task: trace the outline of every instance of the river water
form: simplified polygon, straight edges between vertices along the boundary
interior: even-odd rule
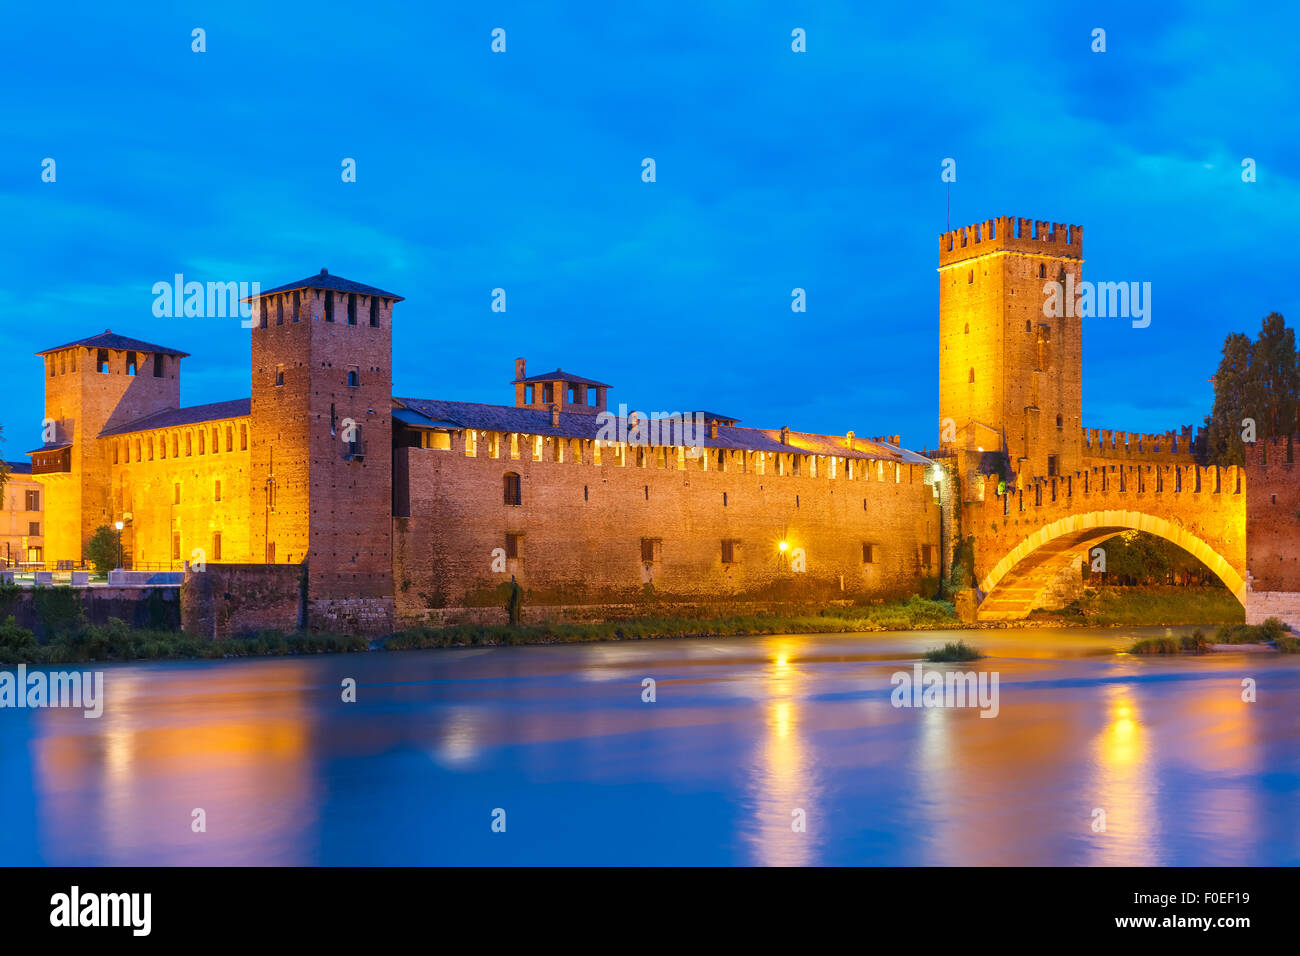
[[[902,864],[1299,864],[1300,860],[1300,657],[1236,650],[1189,657],[1137,658],[1119,652],[1135,638],[1165,629],[1032,629],[629,642],[519,648],[478,648],[230,661],[105,665],[106,708],[99,720],[71,710],[0,709],[0,864]],[[897,708],[891,705],[892,674],[908,672],[925,649],[960,637],[975,642],[988,656],[974,664],[929,667],[998,675],[998,716],[984,719],[976,708]],[[357,681],[355,704],[341,700],[347,678]],[[1243,678],[1254,680],[1257,701],[1243,702]],[[653,679],[655,701],[644,701],[643,679]]]

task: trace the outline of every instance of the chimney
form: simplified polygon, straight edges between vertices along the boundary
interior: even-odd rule
[[[515,366],[515,375],[516,381],[520,381],[526,378],[526,362],[525,358],[521,357],[516,359]]]
[[[894,435],[891,442],[893,445],[901,447],[901,435]]]
[[[847,447],[850,451],[854,450],[855,436],[855,432],[851,430],[847,432],[846,437]]]
[[[709,437],[712,439],[717,439],[719,423],[718,419],[714,418],[710,420],[709,427]]]
[[[790,430],[788,426],[783,426],[780,433],[781,437],[781,444],[789,445]]]
[[[559,424],[560,406],[557,402],[550,405],[550,423],[552,428],[557,428]]]

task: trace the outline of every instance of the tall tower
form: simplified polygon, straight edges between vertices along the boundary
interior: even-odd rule
[[[1012,471],[1027,476],[1069,473],[1081,468],[1081,320],[1063,307],[1066,289],[1077,291],[1082,277],[1082,227],[1007,217],[1000,217],[940,235],[940,390],[941,446],[957,450],[1007,453]]]
[[[336,276],[323,269],[319,274],[260,293],[254,305],[251,372],[251,559],[258,563],[306,563],[307,623],[311,628],[380,631],[391,628],[393,615],[392,544],[392,306],[403,297]]]
[[[45,416],[43,445],[31,451],[34,477],[45,485],[45,561],[52,563],[64,560],[80,561],[86,541],[98,526],[113,524],[124,515],[111,513],[110,443],[98,439],[101,431],[179,406],[180,360],[189,354],[106,331],[100,334],[36,353],[45,359]]]

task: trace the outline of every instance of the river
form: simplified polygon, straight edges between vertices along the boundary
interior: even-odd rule
[[[104,665],[107,706],[98,720],[67,709],[0,709],[0,864],[237,864],[858,864],[1191,865],[1300,863],[1300,657],[1232,649],[1199,656],[1136,658],[1119,652],[1133,640],[1165,629],[1005,629],[976,632],[897,632],[459,649],[245,660]],[[998,675],[998,716],[984,719],[977,708],[898,708],[891,705],[892,674],[912,671],[921,651],[961,636],[988,655],[974,664],[925,666]],[[1254,680],[1257,701],[1243,702],[1243,678]],[[356,703],[343,702],[342,684],[356,680]]]

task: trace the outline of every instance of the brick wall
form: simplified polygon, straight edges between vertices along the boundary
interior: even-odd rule
[[[661,468],[652,447],[646,467],[638,467],[631,447],[622,466],[606,448],[600,466],[593,463],[593,443],[546,438],[541,461],[532,461],[528,441],[520,441],[520,459],[509,459],[509,441],[501,441],[502,458],[488,458],[489,443],[480,439],[478,457],[466,457],[463,436],[457,436],[450,450],[398,448],[398,485],[409,487],[411,517],[395,519],[393,569],[398,623],[428,619],[430,611],[477,606],[501,607],[512,575],[527,590],[527,606],[626,604],[651,596],[660,601],[795,601],[917,594],[924,578],[939,576],[940,511],[923,466],[856,461],[857,476],[849,481],[840,465],[833,479],[824,464],[818,477],[741,472],[741,458],[728,458],[728,471],[703,471],[689,458],[680,469],[674,448]],[[523,504],[515,507],[504,503],[503,481],[507,471],[520,474]],[[518,558],[504,558],[508,534],[518,535]],[[736,541],[732,563],[723,563],[723,539]],[[653,561],[642,561],[642,539],[652,539]],[[800,548],[807,571],[792,571]],[[863,543],[872,545],[871,562],[863,562]],[[555,441],[564,441],[560,461],[555,461]],[[929,568],[921,565],[928,547]]]
[[[291,633],[299,629],[302,619],[303,579],[304,571],[302,565],[230,564],[209,564],[203,572],[187,571],[181,591],[181,624],[186,633],[218,639],[251,635],[268,629]]]

